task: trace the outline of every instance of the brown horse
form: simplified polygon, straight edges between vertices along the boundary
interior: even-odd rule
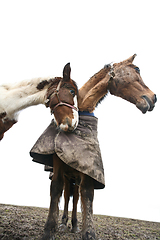
[[[144,83],[140,75],[140,69],[132,63],[136,55],[136,54],[127,59],[121,62],[113,64],[113,66],[107,65],[96,74],[86,83],[84,85],[79,91],[79,110],[93,112],[98,102],[109,92],[114,95],[122,98],[136,105],[136,107],[144,113],[148,111],[152,111],[154,107],[157,100],[156,96]]]
[[[82,205],[83,219],[83,238],[86,239],[92,238],[95,239],[95,234],[93,226],[92,217],[92,206],[94,190],[94,183],[92,178],[81,172],[71,167],[65,163],[59,158],[57,154],[54,154],[53,159],[53,175],[51,183],[51,199],[49,213],[48,218],[45,225],[44,232],[42,239],[54,239],[54,234],[57,228],[58,214],[59,211],[58,206],[59,200],[63,190],[65,187],[65,194],[71,195],[71,190],[70,186],[71,182],[75,183],[74,200],[74,210],[72,217],[72,223],[75,227],[77,223],[76,214],[77,210],[76,209],[79,195],[78,191],[78,187],[80,184],[80,189]],[[51,107],[51,113],[54,113],[54,118],[56,125],[60,127],[61,130],[70,132],[74,130],[78,123],[78,118],[77,107],[76,103],[79,103],[75,99],[78,93],[76,86],[70,78],[70,68],[67,64],[63,73],[63,79],[57,78],[49,88],[47,94],[47,100],[48,98],[47,107]],[[68,206],[66,201],[65,209],[68,215]],[[31,150],[31,156],[35,157],[36,155]],[[61,132],[63,137],[63,133],[60,131],[55,139],[57,139]],[[63,217],[64,222],[67,222],[64,216]],[[67,138],[72,134],[68,133]],[[68,113],[70,110],[70,116]],[[67,117],[65,116],[67,111]],[[57,128],[54,130],[57,131]]]
[[[141,77],[139,68],[132,63],[136,55],[135,55],[122,62],[113,64],[113,66],[107,65],[97,73],[87,82],[84,85],[79,91],[79,102],[78,102],[80,111],[87,111],[92,112],[95,108],[101,101],[108,92],[116,96],[118,96],[134,104],[144,113],[148,111],[152,111],[154,107],[157,100],[156,96],[144,83]],[[63,185],[64,187],[64,195],[65,199],[64,214],[63,214],[61,227],[64,229],[67,224],[68,218],[68,206],[70,195],[73,195],[72,227],[72,231],[75,232],[78,230],[77,225],[77,204],[79,196],[79,185],[75,184],[72,190],[73,184],[72,178],[70,178],[70,174],[76,178],[80,177],[81,180],[80,189],[82,203],[83,223],[83,227],[82,231],[83,239],[95,239],[95,234],[93,226],[92,213],[92,204],[94,192],[93,179],[67,166],[57,157],[57,161],[54,165],[54,173],[51,185],[51,204],[50,208],[47,222],[45,228],[45,234],[43,239],[53,239],[52,236],[53,233],[57,224],[58,199],[62,193]],[[57,185],[60,186],[61,183],[61,187],[56,187]],[[57,183],[60,181],[60,184]]]

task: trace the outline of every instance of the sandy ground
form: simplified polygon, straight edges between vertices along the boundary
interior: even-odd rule
[[[48,213],[48,209],[44,208],[28,207],[17,206],[0,204],[0,240],[31,240],[40,239],[43,233],[44,226]],[[137,239],[141,240],[144,239],[148,239],[153,240],[160,239],[160,223],[152,222],[121,218],[99,215],[94,215],[94,224],[96,231],[97,240],[106,240],[110,239],[114,240],[119,239]],[[68,227],[67,231],[63,234],[59,229],[55,236],[56,240],[60,239],[73,240],[81,239],[81,232],[77,233],[71,233],[71,222],[69,217]],[[79,227],[81,231],[81,213],[78,213],[78,217]],[[62,216],[61,210],[60,212],[59,224]],[[71,213],[68,214],[71,216]]]

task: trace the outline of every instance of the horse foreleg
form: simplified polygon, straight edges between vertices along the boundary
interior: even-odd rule
[[[54,174],[51,182],[51,186],[50,190],[51,198],[49,212],[47,220],[45,226],[44,230],[44,234],[42,238],[42,240],[54,240],[54,234],[56,230],[58,223],[59,208],[58,207],[59,200],[62,194],[64,182],[63,179],[63,171],[62,173],[63,167],[61,163],[61,160],[57,158],[55,162],[54,163]]]
[[[79,186],[75,185],[74,187],[73,202],[72,218],[72,229],[71,231],[75,233],[75,232],[79,232],[79,229],[77,225],[78,221],[77,220],[77,205],[79,198]]]
[[[62,218],[62,222],[60,226],[60,227],[62,231],[66,231],[67,227],[68,217],[68,207],[70,196],[70,183],[69,181],[65,176],[64,181],[64,197],[65,201],[64,206],[64,210]]]
[[[93,179],[92,179],[86,175],[83,175],[83,176],[80,188],[81,195],[82,211],[82,239],[85,240],[92,239],[96,239],[95,236],[95,231],[93,225],[93,204],[94,190]]]

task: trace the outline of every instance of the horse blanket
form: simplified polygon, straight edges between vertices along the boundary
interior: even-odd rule
[[[56,126],[53,120],[37,141],[33,147],[30,152],[31,157],[33,157],[33,161],[39,163],[53,167],[54,157],[56,153],[60,159],[66,164],[75,169],[89,176],[94,179],[94,189],[101,189],[105,187],[104,172],[103,166],[99,144],[97,137],[97,125],[98,119],[93,116],[87,116],[79,115],[79,123],[76,129],[72,132],[64,132],[59,130]]]

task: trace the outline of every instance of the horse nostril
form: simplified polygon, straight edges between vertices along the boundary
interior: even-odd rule
[[[154,103],[158,102],[157,101],[157,97],[155,93],[154,95]]]

